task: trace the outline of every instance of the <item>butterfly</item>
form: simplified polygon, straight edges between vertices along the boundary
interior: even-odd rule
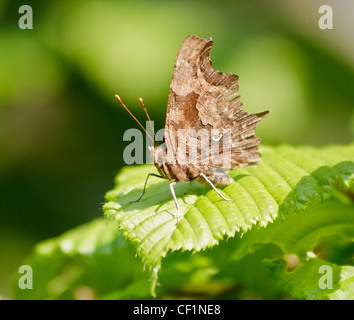
[[[168,102],[163,144],[149,147],[155,165],[159,174],[149,173],[145,181],[143,190],[139,198],[134,201],[139,201],[144,195],[149,177],[153,176],[173,181],[169,185],[177,210],[177,224],[180,219],[180,208],[175,194],[174,187],[180,181],[197,181],[211,186],[224,201],[233,201],[224,196],[216,187],[224,187],[233,181],[226,171],[242,166],[257,165],[261,158],[258,150],[260,139],[256,137],[254,131],[259,121],[267,115],[269,111],[254,114],[250,114],[243,110],[240,98],[237,94],[239,87],[237,74],[225,73],[213,69],[210,57],[210,53],[213,43],[213,39],[203,39],[196,36],[188,36],[181,45],[176,57],[172,79],[169,91]],[[141,126],[138,120],[134,117],[117,94],[117,99]],[[138,99],[150,121],[150,119],[142,99]]]

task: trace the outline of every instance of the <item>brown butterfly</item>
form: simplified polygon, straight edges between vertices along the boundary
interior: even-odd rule
[[[213,39],[202,39],[196,36],[188,36],[181,45],[176,58],[172,80],[170,87],[164,136],[164,144],[149,148],[160,176],[151,172],[146,178],[142,194],[136,201],[140,200],[144,194],[148,179],[151,175],[161,178],[172,180],[169,186],[177,209],[177,224],[180,218],[180,211],[174,190],[174,185],[181,181],[196,181],[210,185],[225,201],[232,201],[222,195],[216,186],[222,187],[229,184],[234,180],[224,171],[238,167],[258,164],[261,156],[258,150],[260,139],[254,136],[254,131],[259,121],[267,115],[269,111],[253,114],[249,114],[243,110],[240,98],[237,94],[239,88],[238,81],[238,76],[231,73],[223,73],[213,69],[210,57],[210,51],[213,44]],[[118,95],[116,97],[138,123],[142,126],[126,107]],[[139,100],[149,120],[150,120],[142,99]]]

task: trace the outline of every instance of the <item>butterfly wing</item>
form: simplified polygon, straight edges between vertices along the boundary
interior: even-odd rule
[[[258,148],[260,139],[254,136],[254,130],[261,119],[267,115],[268,111],[256,114],[249,114],[242,109],[242,104],[239,96],[236,96],[239,88],[237,76],[231,73],[223,73],[213,69],[210,57],[210,51],[213,44],[212,39],[202,39],[195,36],[188,36],[181,45],[177,54],[169,95],[164,137],[167,151],[167,160],[185,160],[194,161],[193,164],[205,171],[215,168],[231,169],[239,166],[257,164],[260,159]]]

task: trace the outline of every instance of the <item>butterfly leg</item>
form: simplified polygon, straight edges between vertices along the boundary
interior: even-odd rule
[[[204,173],[200,173],[200,176],[203,177],[203,178],[217,193],[223,200],[228,201],[234,201],[231,199],[227,198],[220,193],[220,192],[215,186],[207,177]]]
[[[171,193],[173,197],[174,202],[177,209],[177,215],[176,220],[177,218],[176,225],[178,225],[180,217],[180,213],[179,204],[178,204],[174,189],[174,187],[177,183],[177,181],[175,181],[169,184],[169,185]]]
[[[154,173],[149,173],[145,181],[143,190],[140,196],[135,200],[131,201],[131,203],[139,201],[143,196],[145,193],[148,180],[150,176],[153,176],[164,179],[165,178],[161,176]]]

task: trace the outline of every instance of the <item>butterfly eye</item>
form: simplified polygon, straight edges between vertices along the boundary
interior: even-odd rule
[[[223,134],[219,134],[221,135],[214,135],[212,136],[212,140],[217,142],[218,141],[222,138]]]

